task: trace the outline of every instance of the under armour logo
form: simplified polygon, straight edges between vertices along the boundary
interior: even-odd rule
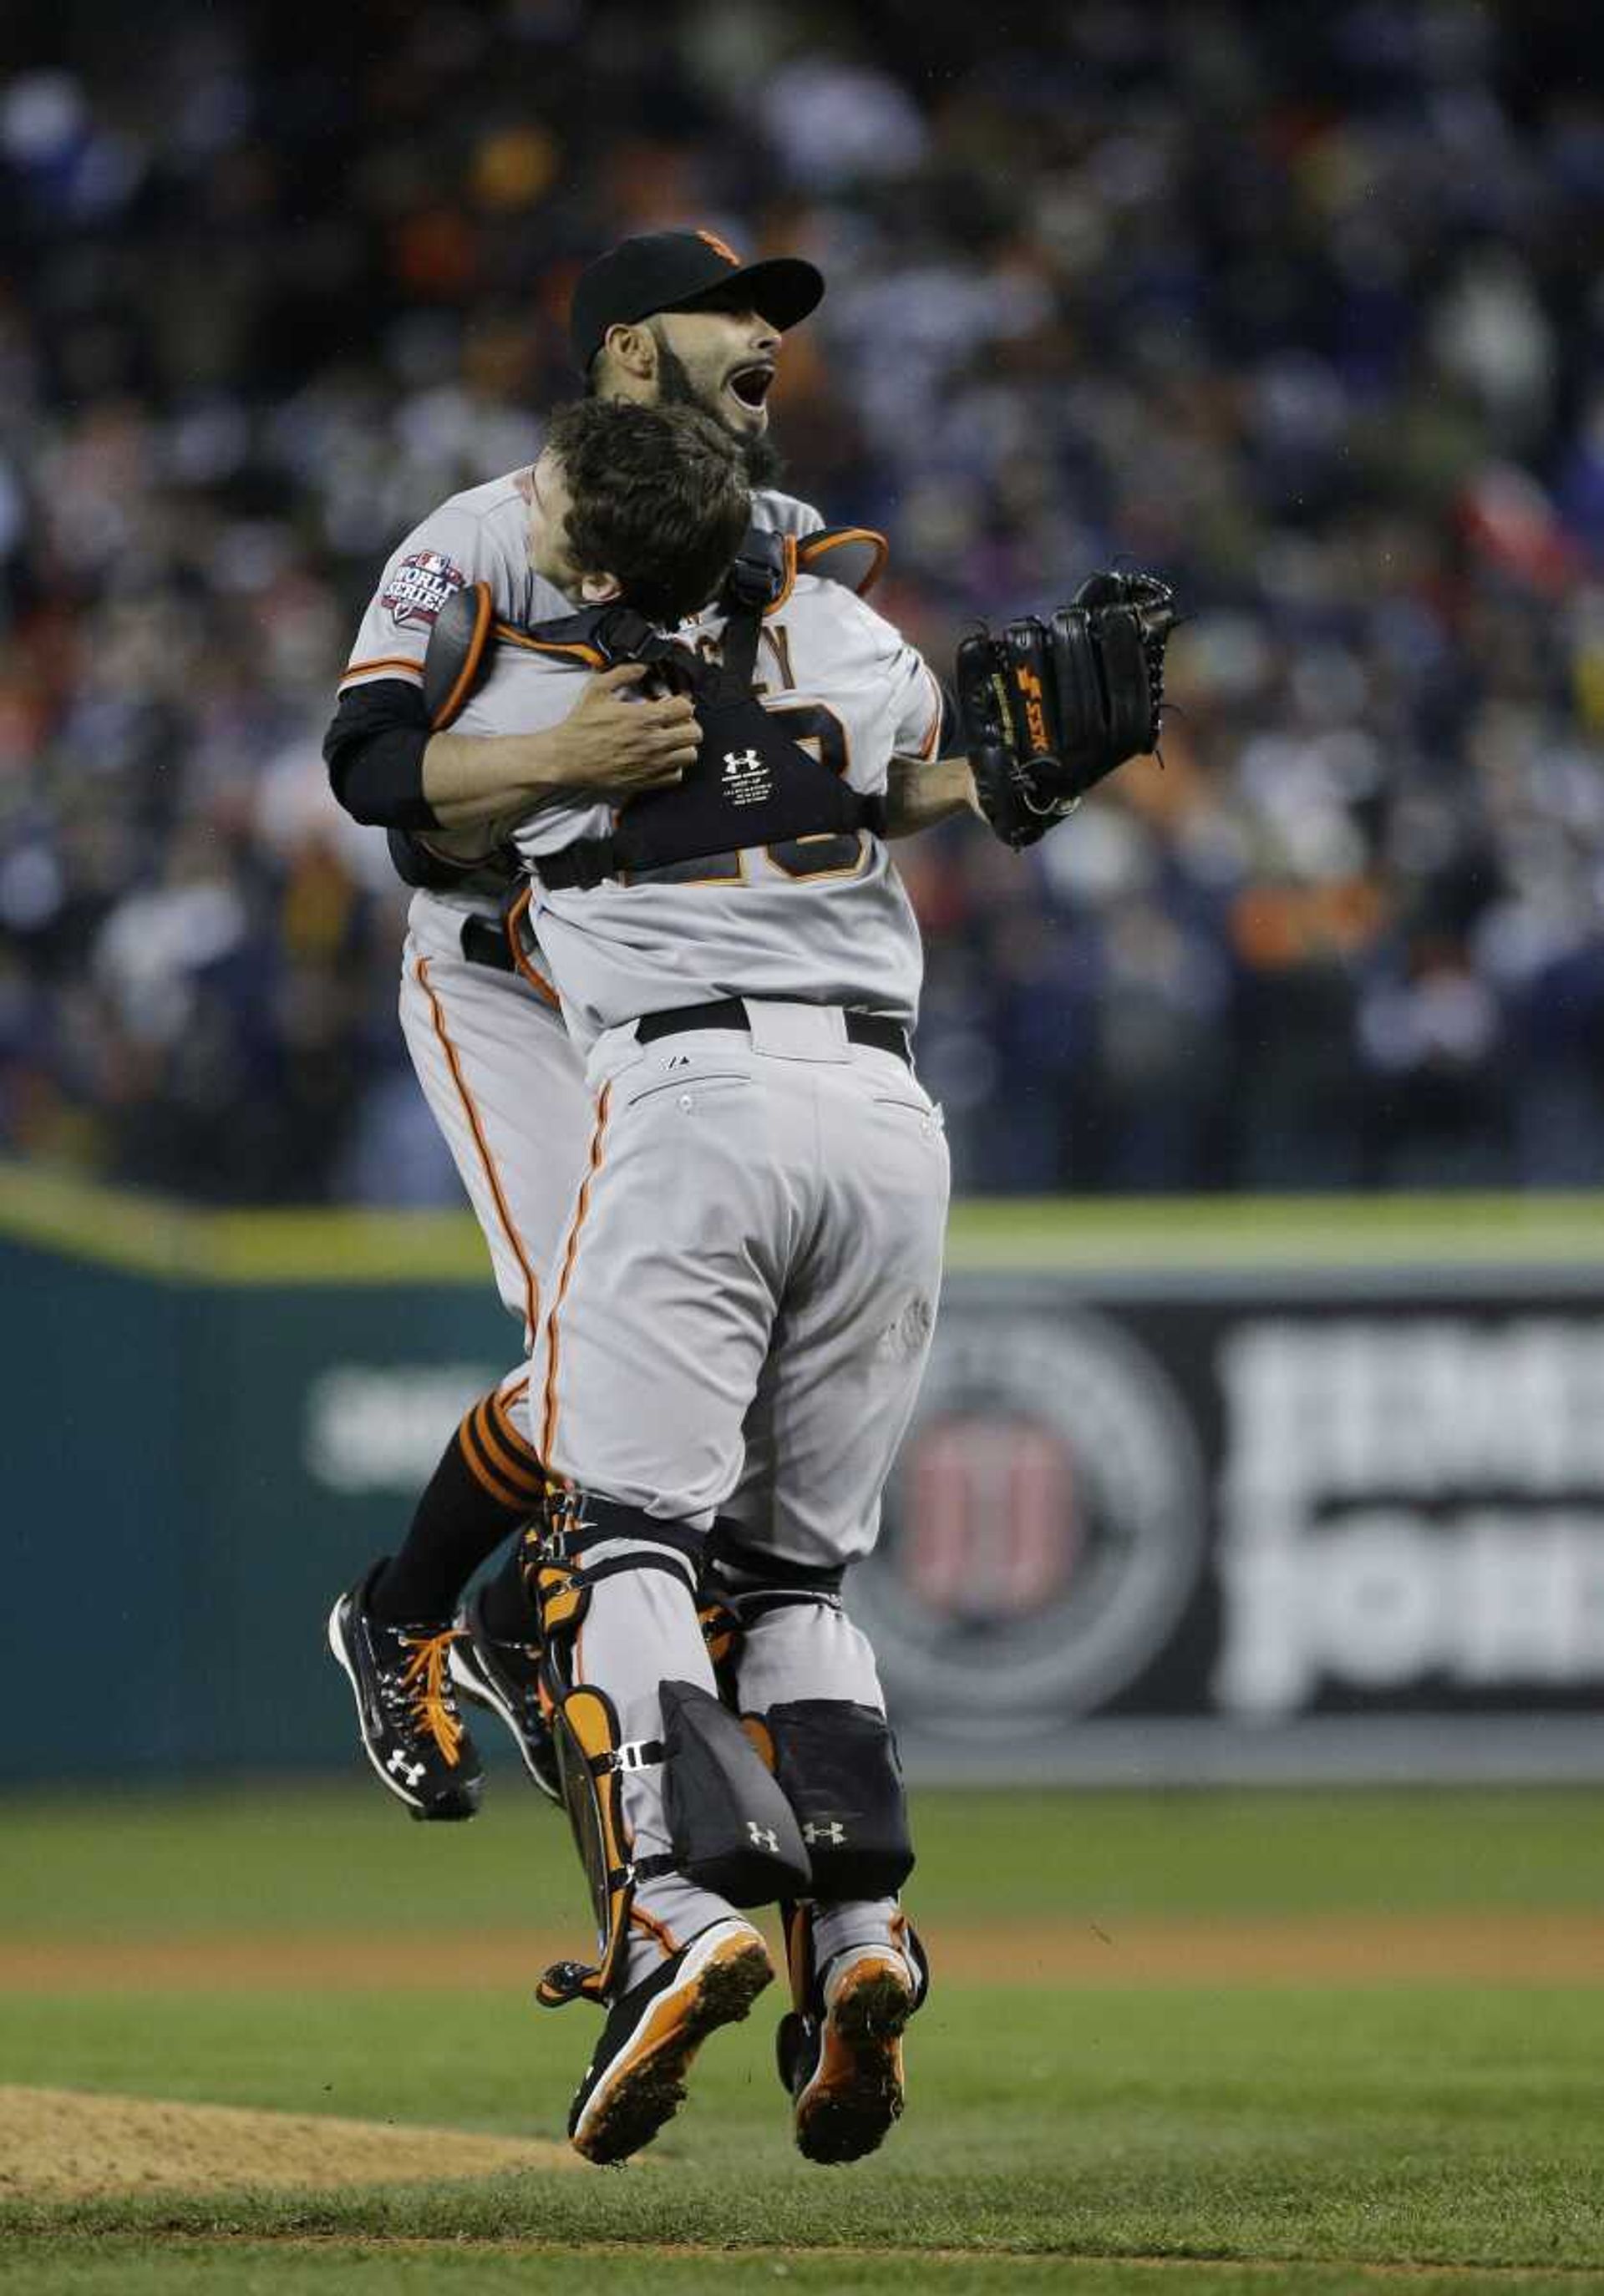
[[[773,1830],[761,1827],[755,1821],[747,1820],[747,1828],[753,1846],[761,1849],[766,1848],[769,1854],[778,1856],[779,1847],[777,1835]]]
[[[415,1786],[424,1775],[425,1767],[422,1762],[414,1763],[409,1761],[404,1751],[399,1747],[391,1753],[388,1764],[389,1768],[400,1775],[407,1786]]]
[[[760,753],[754,749],[749,748],[744,751],[723,753],[724,779],[736,778],[744,772],[754,772],[760,768],[761,762]]]
[[[810,1845],[823,1841],[836,1847],[843,1844],[847,1838],[846,1827],[835,1820],[824,1824],[810,1821],[802,1829],[804,1841]]]

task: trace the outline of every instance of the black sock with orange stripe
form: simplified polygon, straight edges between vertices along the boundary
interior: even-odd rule
[[[399,1552],[380,1572],[368,1594],[367,1607],[383,1622],[397,1625],[447,1620],[454,1614],[469,1579],[515,1529],[539,1511],[546,1484],[537,1456],[514,1426],[499,1390],[494,1390],[468,1412],[455,1431],[416,1508],[411,1526]]]

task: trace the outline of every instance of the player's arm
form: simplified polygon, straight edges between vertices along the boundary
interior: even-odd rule
[[[437,824],[450,830],[507,817],[514,820],[558,795],[578,793],[622,797],[679,780],[696,757],[701,734],[690,697],[679,693],[644,701],[630,691],[649,673],[646,665],[629,662],[586,678],[574,709],[560,724],[535,733],[481,736],[448,731],[430,734],[422,758],[423,788]]]
[[[697,732],[691,701],[678,694],[644,702],[625,696],[646,673],[642,665],[623,665],[589,679],[577,709],[559,726],[528,734],[484,735],[431,732],[419,690],[398,679],[374,681],[342,697],[324,743],[334,794],[358,822],[412,831],[468,826],[506,816],[516,817],[563,791],[626,795],[678,779],[696,756]]]
[[[891,760],[885,800],[886,837],[898,840],[930,828],[967,811],[980,816],[973,773],[967,756],[961,754],[931,759],[898,755]]]
[[[393,553],[363,616],[340,688],[337,708],[322,745],[333,795],[358,821],[412,833],[439,825],[424,782],[424,761],[432,730],[423,693],[423,664],[438,615],[454,594],[476,579],[497,582],[500,562],[481,520],[455,501],[441,505],[407,536]]]
[[[884,673],[893,697],[896,748],[888,767],[885,797],[885,835],[893,840],[914,834],[967,811],[978,811],[975,782],[967,754],[962,750],[955,701],[918,653],[882,622],[888,644]]]
[[[633,665],[589,681],[580,705],[561,725],[526,734],[478,736],[435,732],[424,694],[424,662],[440,611],[475,582],[488,582],[495,594],[498,562],[479,520],[448,504],[407,536],[390,561],[360,627],[323,748],[334,796],[358,821],[414,834],[516,817],[560,791],[624,794],[676,779],[695,755],[692,707],[682,696],[642,702],[626,691],[643,674]]]

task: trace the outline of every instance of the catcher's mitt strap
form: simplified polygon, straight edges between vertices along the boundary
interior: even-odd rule
[[[840,582],[860,596],[866,596],[881,578],[889,554],[885,537],[871,529],[845,526],[820,529],[799,538],[796,553],[798,570]]]
[[[1016,772],[1008,660],[1003,644],[984,629],[965,636],[956,651],[955,680],[958,717],[981,808],[995,834],[1016,851],[1041,832],[1026,823],[1014,784]]]
[[[438,732],[448,727],[465,704],[481,677],[493,616],[490,585],[481,580],[454,591],[438,612],[423,665],[423,690],[431,731]]]

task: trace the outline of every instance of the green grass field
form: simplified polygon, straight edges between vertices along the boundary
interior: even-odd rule
[[[518,2170],[460,2183],[41,2201],[0,2167],[0,2275],[8,2296],[61,2291],[609,2291],[736,2290],[1333,2292],[1407,2279],[1419,2291],[1604,2289],[1604,1828],[1595,1795],[1534,1792],[924,1795],[916,1810],[923,1858],[909,1900],[931,1943],[939,1988],[909,2036],[909,2112],[880,2155],[847,2170],[818,2171],[796,2159],[769,2054],[777,1996],[708,2047],[681,2118],[627,2171]],[[541,2013],[507,1964],[510,1931],[582,1933],[577,1879],[559,1823],[499,1771],[487,1813],[471,1828],[414,1828],[358,1778],[341,1789],[106,1801],[16,1797],[3,1806],[7,1879],[0,1912],[0,2082],[558,2138],[594,2025],[586,2009]],[[336,1960],[298,1984],[271,1957],[328,1945]],[[395,1980],[337,1982],[370,1952]],[[1544,1939],[1564,1945],[1564,1977],[1532,1955]]]

